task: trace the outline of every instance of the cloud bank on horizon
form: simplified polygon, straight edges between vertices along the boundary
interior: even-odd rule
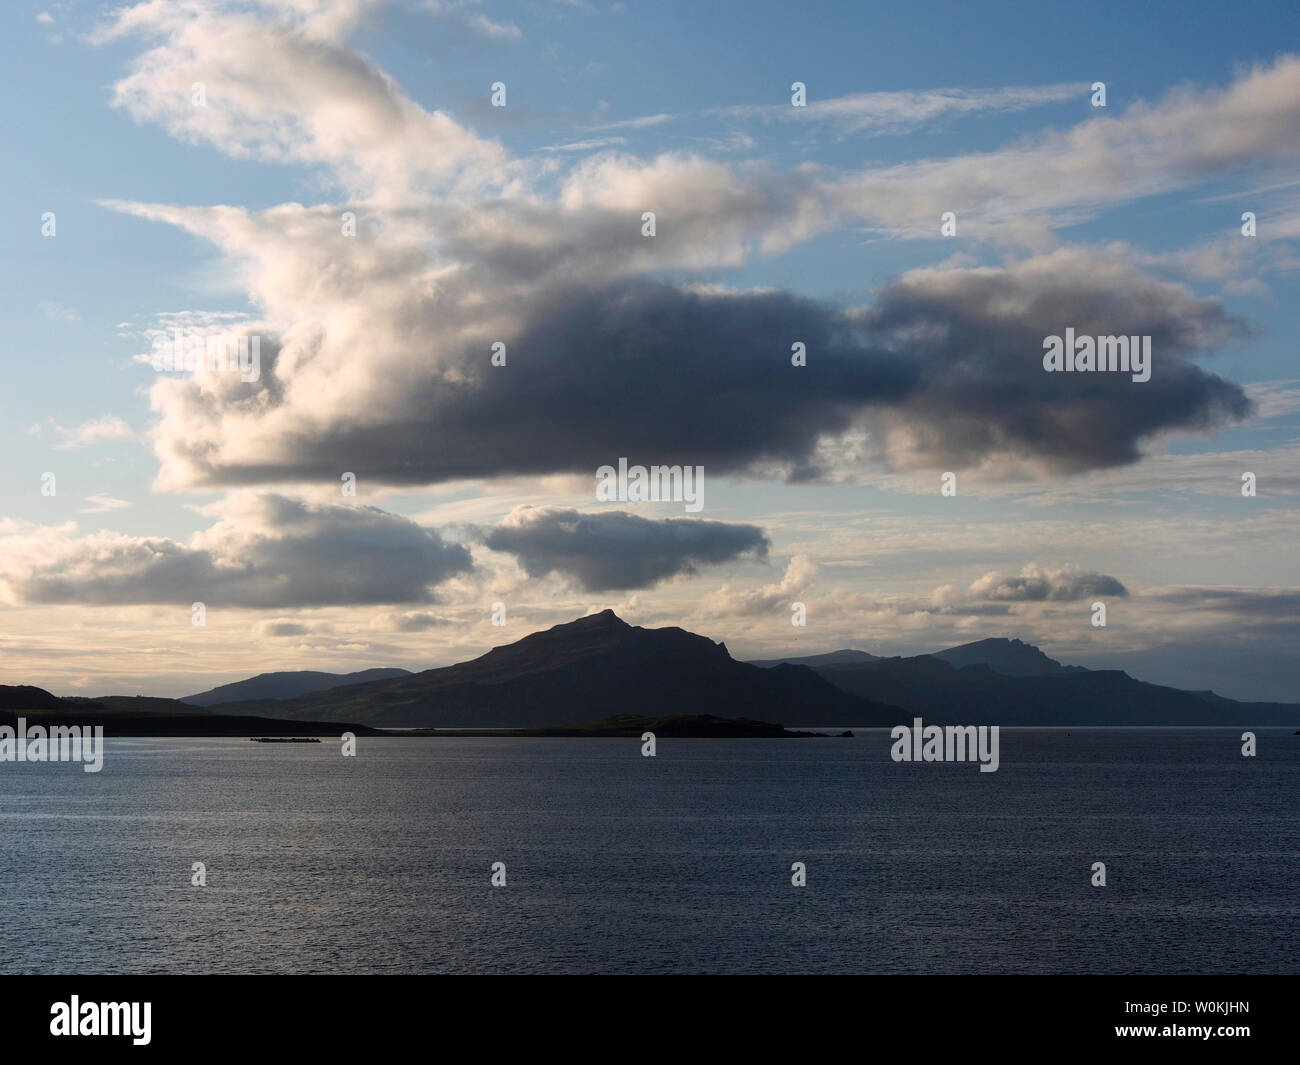
[[[260,342],[256,380],[212,368],[140,378],[149,356],[133,353],[148,415],[49,412],[30,437],[64,453],[148,443],[153,467],[135,495],[89,492],[80,514],[136,513],[173,498],[201,516],[185,535],[99,530],[41,519],[39,508],[0,519],[0,618],[47,617],[78,606],[127,611],[145,642],[166,628],[161,611],[200,600],[292,662],[375,665],[382,656],[431,665],[422,638],[438,635],[443,658],[505,639],[488,627],[488,603],[512,602],[531,628],[609,604],[642,621],[696,622],[754,650],[824,649],[871,640],[900,648],[988,634],[1028,635],[1087,655],[1215,639],[1226,615],[1243,623],[1222,637],[1281,652],[1291,625],[1274,607],[1296,570],[1278,567],[1296,492],[1295,382],[1240,369],[1265,334],[1254,304],[1295,286],[1300,208],[1300,54],[1243,63],[1225,80],[1177,78],[1156,95],[1097,101],[1089,77],[1041,84],[856,91],[794,103],[720,101],[602,121],[550,120],[551,145],[529,148],[505,118],[530,109],[526,87],[503,75],[501,108],[460,99],[425,103],[384,65],[398,16],[491,57],[490,68],[551,29],[495,4],[297,0],[293,3],[145,0],[80,29],[93,51],[125,62],[99,111],[261,175],[256,204],[128,197],[114,180],[90,196],[104,211],[197,237],[223,290],[247,295],[240,315],[159,305],[134,338],[212,324]],[[589,487],[597,467],[619,460],[704,468],[726,520],[596,504]],[[1143,205],[1179,211],[1248,189],[1258,234],[1105,233],[1107,220]],[[1043,338],[1069,330],[1086,337],[1151,338],[1152,374],[1043,372]],[[837,297],[792,286],[785,265],[844,236],[898,256],[875,284],[841,283]],[[1215,508],[1176,522],[1134,487],[1155,474],[1171,493],[1187,468],[1212,469]],[[1042,516],[1053,498],[1059,508],[1102,507],[1122,519],[1090,539]],[[1268,487],[1246,523],[1225,512],[1246,469]],[[1086,604],[1117,600],[1126,635],[1088,630]],[[935,139],[935,130],[966,122],[1000,124],[981,146]],[[55,643],[34,642],[15,657],[69,679],[97,670],[48,665]],[[1280,692],[1294,677],[1275,661],[1235,689]],[[1259,571],[1214,562],[1254,530]],[[799,597],[822,626],[791,633],[790,602]],[[211,651],[204,668],[232,677],[241,667]],[[1009,539],[998,505],[1025,513]],[[1143,552],[1123,532],[1137,507]],[[795,156],[761,147],[773,138],[800,146]],[[962,488],[941,496],[941,474]]]

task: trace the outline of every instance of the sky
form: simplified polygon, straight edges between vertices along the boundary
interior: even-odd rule
[[[150,0],[139,4],[14,3],[1,13],[3,191],[13,222],[0,252],[6,371],[0,401],[0,682],[35,684],[61,694],[187,694],[266,670],[441,666],[606,607],[639,626],[678,625],[723,641],[737,658],[859,649],[909,655],[990,636],[1021,637],[1063,661],[1250,700],[1299,701],[1300,373],[1295,372],[1300,263],[1300,15],[1294,3],[1207,4],[730,3],[443,0]],[[1150,380],[1119,372],[1047,372],[1044,343],[1072,335],[1150,337]],[[598,471],[620,462],[701,469],[702,505],[602,496]],[[244,369],[167,367],[181,344],[244,343]]]

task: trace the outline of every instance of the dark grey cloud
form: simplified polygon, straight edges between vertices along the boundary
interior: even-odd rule
[[[260,636],[283,637],[306,635],[311,632],[310,626],[299,623],[285,620],[266,622],[256,628],[256,635]]]
[[[277,385],[280,353],[272,342],[263,354],[265,389],[189,396],[173,389],[158,451],[190,483],[210,486],[337,478],[344,469],[373,482],[419,484],[508,475],[588,473],[625,455],[633,464],[702,465],[712,475],[778,468],[794,481],[829,473],[819,443],[865,427],[875,456],[890,468],[953,470],[1005,462],[1060,474],[1134,463],[1145,439],[1162,432],[1206,430],[1242,419],[1252,410],[1244,390],[1189,361],[1246,331],[1218,305],[1111,257],[1072,249],[1004,268],[916,270],[883,289],[868,308],[849,311],[781,292],[724,293],[649,281],[545,289],[519,301],[522,325],[503,337],[479,328],[453,297],[400,317],[401,333],[414,347],[398,373],[391,352],[359,352],[348,373],[373,376],[363,408],[315,412],[305,396]],[[1151,335],[1154,348],[1151,380],[1138,384],[1121,373],[1046,373],[1042,367],[1043,338],[1069,328],[1081,335]],[[454,328],[460,346],[425,365],[419,349]],[[233,447],[236,427],[253,425],[267,436],[264,448]],[[488,354],[497,338],[507,343],[507,366],[493,367]],[[791,366],[791,344],[806,344],[808,365]]]
[[[278,495],[233,500],[218,523],[186,544],[163,538],[137,538],[101,533],[65,544],[50,560],[4,576],[18,598],[25,603],[107,605],[202,602],[211,607],[279,608],[433,601],[436,584],[473,569],[469,551],[462,545],[444,542],[437,532],[399,516],[368,507],[312,505]]]
[[[728,562],[745,555],[764,559],[770,542],[758,526],[689,518],[654,520],[619,511],[585,514],[573,509],[519,507],[495,528],[475,530],[485,545],[490,549],[515,554],[527,574],[534,579],[558,572],[572,578],[582,589],[592,592],[647,588],[676,575],[696,573],[696,566]]]
[[[998,603],[974,603],[967,601],[947,604],[940,608],[942,613],[976,617],[1003,617],[1012,615],[1011,607]],[[918,609],[923,612],[933,609],[933,605],[923,605]]]
[[[390,620],[391,626],[395,631],[410,633],[425,631],[454,624],[451,620],[425,611],[411,611],[394,615]]]
[[[1253,406],[1241,387],[1201,369],[1189,359],[1249,333],[1244,322],[1226,313],[1218,301],[1198,298],[1181,286],[1159,281],[1114,258],[1072,249],[1005,269],[920,270],[887,287],[860,320],[869,334],[908,354],[923,368],[920,383],[877,417],[886,456],[898,467],[963,469],[999,456],[1038,462],[1053,472],[1074,473],[1136,462],[1144,439],[1170,430],[1203,431],[1246,418]],[[1069,327],[1079,336],[1151,336],[1152,378],[1135,383],[1129,374],[1109,372],[1046,373],[1042,368],[1043,340],[1048,335],[1063,336]]]
[[[277,450],[285,459],[229,464],[207,439],[195,444],[191,436],[165,442],[207,486],[337,478],[342,470],[356,471],[359,479],[401,484],[564,472],[588,473],[625,455],[632,463],[705,466],[707,473],[745,470],[762,460],[805,465],[823,435],[844,432],[866,403],[897,401],[916,383],[918,371],[901,352],[867,351],[840,312],[786,293],[716,296],[656,283],[630,283],[609,288],[582,287],[548,294],[519,333],[507,336],[507,366],[490,366],[490,333],[463,350],[455,373],[409,379],[382,409],[337,422],[306,418],[292,424]],[[791,366],[791,344],[798,340],[814,355],[811,367]],[[191,407],[177,426],[212,415],[211,405],[204,412]],[[264,377],[274,376],[276,352],[263,356]],[[237,402],[250,409],[266,398],[246,395]]]
[[[976,601],[993,602],[1071,602],[1099,596],[1124,597],[1128,595],[1126,587],[1114,577],[1073,567],[1047,568],[1031,564],[1023,569],[1019,576],[1006,576],[992,571],[971,584],[967,594]]]
[[[1268,627],[1300,639],[1300,591],[1292,589],[1276,589],[1199,588],[1194,587],[1152,592],[1142,598],[1190,612],[1213,612],[1231,616],[1231,633],[1240,636],[1243,629],[1255,626]],[[1231,634],[1225,632],[1225,639]]]
[[[1290,617],[1300,622],[1300,591],[1289,589],[1211,588],[1189,587],[1150,594],[1154,597],[1173,604],[1207,606],[1222,605],[1257,615]]]

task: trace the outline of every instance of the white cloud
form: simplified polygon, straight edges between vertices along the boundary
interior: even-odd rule
[[[523,39],[522,31],[515,24],[498,22],[485,15],[476,7],[482,0],[425,0],[420,7],[437,18],[497,42],[517,42]]]
[[[781,611],[789,615],[794,601],[809,591],[816,577],[817,567],[811,559],[803,554],[791,558],[781,580],[753,589],[740,591],[728,583],[706,596],[700,604],[699,613],[706,617],[736,617],[766,615]]]
[[[809,98],[804,106],[797,107],[788,102],[774,105],[741,105],[718,108],[711,113],[731,118],[810,123],[829,123],[843,134],[858,133],[880,134],[905,132],[947,117],[985,113],[1012,113],[1050,104],[1087,98],[1088,86],[1085,82],[1050,85],[988,89],[953,88],[918,91],[867,92],[823,99]]]
[[[138,35],[160,42],[134,60],[132,72],[114,86],[113,102],[139,121],[157,123],[181,140],[211,144],[229,155],[276,162],[324,165],[351,197],[379,202],[407,202],[413,195],[483,193],[506,185],[508,158],[498,144],[478,138],[442,111],[426,112],[406,96],[387,75],[342,42],[375,4],[370,0],[328,3],[303,2],[251,12],[238,6],[179,0],[175,3],[146,2],[122,9],[95,39],[103,41]],[[195,84],[203,86],[203,106],[192,103]]]
[[[77,309],[60,303],[56,301],[42,301],[37,306],[41,313],[50,321],[61,322],[75,322],[80,320],[80,314]]]
[[[102,494],[94,494],[87,497],[86,501],[93,505],[80,510],[84,514],[93,514],[109,512],[130,507],[131,502]]]
[[[108,531],[81,535],[74,526],[1,525],[0,584],[14,603],[105,606],[203,602],[210,607],[253,608],[434,601],[436,586],[473,568],[468,550],[457,544],[445,543],[437,533],[399,516],[368,507],[312,505],[277,495],[236,494],[206,509],[219,519],[184,543],[165,537],[134,537]]]
[[[53,446],[59,450],[70,450],[79,449],[103,442],[118,440],[130,440],[135,438],[135,431],[121,418],[114,415],[105,415],[72,428],[60,426],[51,419],[51,424],[61,440]]]

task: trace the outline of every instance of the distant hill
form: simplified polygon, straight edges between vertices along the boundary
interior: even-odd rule
[[[196,710],[188,714],[139,712],[127,713],[97,711],[83,708],[54,711],[0,711],[0,725],[16,727],[17,717],[24,717],[29,727],[35,725],[47,727],[63,725],[102,726],[106,737],[150,737],[303,736],[340,737],[345,730],[358,735],[383,735],[380,731],[363,725],[295,720],[248,715],[217,714]]]
[[[1037,676],[1082,669],[1082,667],[1068,667],[1047,656],[1039,648],[1018,639],[989,638],[933,653],[930,657],[941,659],[959,669],[972,665],[984,665],[998,673],[1009,676]]]
[[[678,628],[649,629],[631,626],[607,610],[523,638],[464,663],[389,680],[324,691],[276,703],[276,715],[324,720],[342,718],[379,726],[434,727],[534,728],[584,724],[618,714],[649,716],[705,715],[756,719],[786,726],[861,726],[895,724],[902,711],[843,692],[804,666],[780,665],[765,669],[732,659],[724,645]]]
[[[1018,639],[988,638],[924,655],[882,658],[857,650],[841,650],[818,655],[756,661],[750,664],[768,668],[779,663],[798,663],[809,667],[842,691],[881,703],[896,705],[935,724],[1072,725],[1118,725],[1255,726],[1300,724],[1300,704],[1238,702],[1207,691],[1193,692],[1142,682],[1116,670],[1091,670],[1058,662],[1035,646]]]
[[[58,697],[47,691],[38,687],[23,685],[16,686],[0,685],[0,710],[57,709],[63,704]]]
[[[1239,702],[1204,692],[1189,692],[1138,681],[1121,671],[1068,669],[1032,676],[1008,676],[981,664],[958,668],[934,654],[913,657],[881,659],[874,662],[817,667],[817,673],[846,692],[901,706],[932,724],[967,724],[1097,726],[1209,726],[1259,726],[1300,724],[1300,705]]]
[[[83,699],[76,697],[66,697],[61,700],[63,704],[82,703],[98,706],[125,713],[147,713],[162,714],[169,713],[192,714],[198,711],[206,714],[207,711],[175,699],[136,695],[138,696],[103,696],[90,699]]]
[[[105,736],[287,736],[294,735],[339,736],[344,731],[377,736],[378,731],[364,726],[332,721],[327,723],[281,719],[243,714],[219,714],[168,699],[142,697],[109,697],[103,700],[80,697],[60,698],[43,689],[30,686],[0,686],[0,725],[16,728],[18,717],[24,717],[29,725],[54,726],[103,726]]]
[[[342,674],[314,671],[287,671],[264,673],[245,680],[222,685],[207,691],[183,697],[180,701],[195,706],[205,707],[231,703],[242,703],[289,699],[316,692],[348,685],[384,680],[410,675],[410,671],[399,668],[373,668],[357,672]]]
[[[841,664],[876,660],[877,656],[861,650],[845,649],[826,653],[808,656],[758,660],[749,660],[749,664],[764,668],[771,668],[775,666],[785,664],[815,667],[820,665]]]
[[[932,653],[930,657],[939,658],[958,668],[970,665],[985,665],[999,673],[1010,676],[1034,676],[1084,668],[1073,666],[1065,666],[1049,657],[1036,647],[1017,639],[989,638]],[[844,649],[815,655],[757,660],[750,660],[750,664],[767,669],[780,664],[794,664],[817,668],[822,666],[841,665],[878,661],[880,657],[861,650]]]

